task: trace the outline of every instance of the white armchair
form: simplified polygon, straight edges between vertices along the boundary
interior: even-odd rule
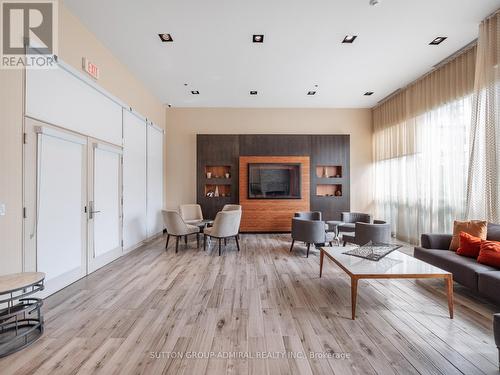
[[[241,218],[242,210],[225,210],[217,213],[213,226],[208,228],[204,228],[204,250],[206,250],[206,243],[207,237],[212,237],[218,239],[219,252],[219,257],[221,254],[221,240],[224,239],[225,246],[227,242],[227,238],[233,237],[235,238],[238,251],[240,251],[239,242],[239,230]]]
[[[231,204],[225,204],[222,209],[222,211],[232,211],[237,210],[235,211],[240,211],[242,210],[242,206],[241,205]]]
[[[203,216],[201,206],[197,204],[183,204],[185,205],[180,205],[179,210],[182,218],[186,224],[196,224],[202,221],[203,221]]]
[[[178,245],[180,237],[184,237],[187,246],[187,236],[191,234],[196,234],[197,240],[197,245],[199,248],[199,227],[194,225],[186,224],[180,215],[177,211],[169,211],[163,210],[162,213],[164,221],[165,226],[167,231],[167,239],[165,248],[167,249],[168,247],[170,236],[176,236],[176,247],[175,251],[178,252]]]

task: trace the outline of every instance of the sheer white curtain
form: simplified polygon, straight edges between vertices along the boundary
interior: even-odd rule
[[[497,13],[481,23],[478,42],[473,104],[470,163],[468,185],[467,216],[471,218],[482,218],[491,222],[500,223],[500,89],[500,13]]]
[[[374,127],[375,195],[376,217],[391,222],[393,233],[401,240],[415,244],[419,242],[421,234],[426,232],[443,233],[452,231],[453,220],[465,218],[472,99],[471,94],[474,86],[475,48],[472,48],[440,68],[411,85],[386,102],[375,108],[373,112]]]
[[[412,139],[412,143],[406,147],[407,153],[375,162],[375,197],[376,215],[391,222],[393,231],[399,239],[412,243],[419,243],[420,234],[426,232],[451,233],[453,220],[463,218],[465,214],[468,156],[468,136],[470,131],[471,97],[467,96],[448,103],[375,133],[375,149],[383,149],[391,146],[392,140],[402,133],[408,139]]]

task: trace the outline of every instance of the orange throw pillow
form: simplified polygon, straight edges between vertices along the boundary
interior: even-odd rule
[[[480,263],[491,266],[496,268],[500,268],[500,242],[492,241],[482,241],[481,243],[479,257],[478,255],[477,261]]]
[[[459,247],[460,243],[459,240],[459,236],[460,232],[464,232],[469,234],[475,237],[478,237],[483,240],[486,240],[487,234],[487,221],[472,220],[470,221],[454,221],[453,235],[452,240],[450,244],[449,250],[453,250],[456,251]]]
[[[474,258],[477,258],[480,252],[480,247],[482,242],[481,238],[473,236],[465,232],[459,232],[459,247],[456,251],[458,255]]]

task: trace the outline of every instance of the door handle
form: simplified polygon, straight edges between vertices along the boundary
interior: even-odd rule
[[[90,200],[89,205],[88,218],[91,219],[92,219],[94,218],[94,214],[102,212],[98,210],[94,210],[94,202]]]

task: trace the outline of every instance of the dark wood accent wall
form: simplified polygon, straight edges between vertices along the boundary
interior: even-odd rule
[[[240,171],[239,180],[239,201],[242,206],[243,213],[240,228],[241,232],[286,232],[291,230],[291,219],[295,212],[304,211],[309,211],[310,207],[310,160],[309,156],[241,156],[239,160]],[[301,165],[301,199],[248,199],[248,163],[297,163]]]
[[[238,204],[240,200],[239,191],[239,156],[310,156],[310,211],[321,211],[325,220],[340,220],[340,213],[350,209],[350,135],[286,135],[277,134],[265,135],[261,134],[227,135],[205,135],[199,134],[197,138],[197,201],[202,207],[205,218],[214,218],[217,212],[226,204]],[[208,165],[222,165],[231,167],[231,181],[225,180],[218,181],[213,179],[207,180],[204,169]],[[230,183],[230,197],[206,197],[205,185],[215,183]],[[316,169],[320,165],[341,167],[341,177],[337,178],[333,177],[327,178],[317,176]],[[317,185],[324,185],[318,190],[327,191],[335,185],[341,188],[341,196],[317,196]]]
[[[204,217],[211,219],[215,218],[216,213],[220,211],[225,204],[238,204],[239,154],[239,135],[199,135],[197,137],[197,203],[201,205]],[[230,197],[207,197],[205,193],[205,185],[213,185],[216,184],[230,184]],[[207,179],[205,171],[205,166],[229,166],[231,175],[229,180],[224,178],[216,179],[215,178]]]
[[[341,212],[350,211],[350,160],[349,135],[312,135],[311,137],[311,195],[311,211],[321,211],[324,220],[340,220]],[[318,184],[333,184],[342,185],[342,196],[338,197],[334,197],[316,196],[316,189]],[[316,166],[327,165],[342,166],[342,178],[329,178],[317,177],[316,172]]]

